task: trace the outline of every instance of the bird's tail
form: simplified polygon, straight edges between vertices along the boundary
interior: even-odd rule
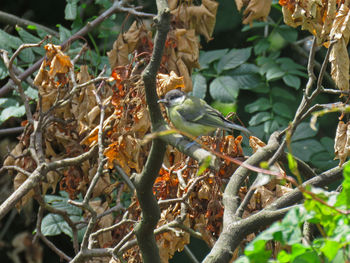
[[[227,121],[226,124],[229,127],[227,128],[238,130],[244,132],[248,134],[252,134],[251,133],[247,128],[241,126]]]

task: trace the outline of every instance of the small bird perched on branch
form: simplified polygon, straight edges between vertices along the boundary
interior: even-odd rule
[[[163,99],[158,100],[158,103],[163,103],[166,107],[168,117],[176,128],[194,136],[206,135],[214,131],[218,128],[226,130],[230,130],[235,129],[250,134],[249,130],[239,125],[232,123],[225,119],[223,115],[218,111],[210,106],[202,99],[192,96],[186,94],[179,90],[175,89],[168,92]]]

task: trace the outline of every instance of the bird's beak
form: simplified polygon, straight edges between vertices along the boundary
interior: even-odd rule
[[[167,100],[165,99],[160,99],[156,102],[158,103],[162,103],[166,104],[167,102]]]

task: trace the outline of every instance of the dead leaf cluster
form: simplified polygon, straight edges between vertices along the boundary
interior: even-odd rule
[[[305,0],[300,0],[296,1],[292,0],[280,0],[279,2],[282,8],[285,23],[293,27],[301,26],[303,30],[307,30],[316,37],[317,45],[323,45],[328,48],[330,46],[330,42],[335,41],[329,59],[331,63],[331,75],[337,86],[340,90],[347,91],[349,90],[349,57],[347,47],[349,41],[350,15],[348,1],[328,0],[315,0],[311,1]]]

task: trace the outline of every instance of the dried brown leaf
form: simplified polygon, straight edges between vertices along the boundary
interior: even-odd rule
[[[157,76],[157,93],[159,97],[163,97],[168,91],[175,89],[184,89],[184,78],[182,77],[178,77],[176,73],[173,71],[171,71],[169,75],[167,74],[163,74],[159,73]]]
[[[348,129],[349,123],[344,123],[343,121],[339,121],[337,128],[335,139],[334,149],[335,153],[335,158],[333,159],[339,159],[340,161],[339,166],[340,166],[345,162],[349,152],[348,151],[346,146],[348,143],[349,138],[348,137]]]
[[[243,24],[250,24],[255,20],[266,20],[266,19],[270,12],[272,0],[250,0],[248,4],[248,5],[243,13],[244,17],[243,20]]]

